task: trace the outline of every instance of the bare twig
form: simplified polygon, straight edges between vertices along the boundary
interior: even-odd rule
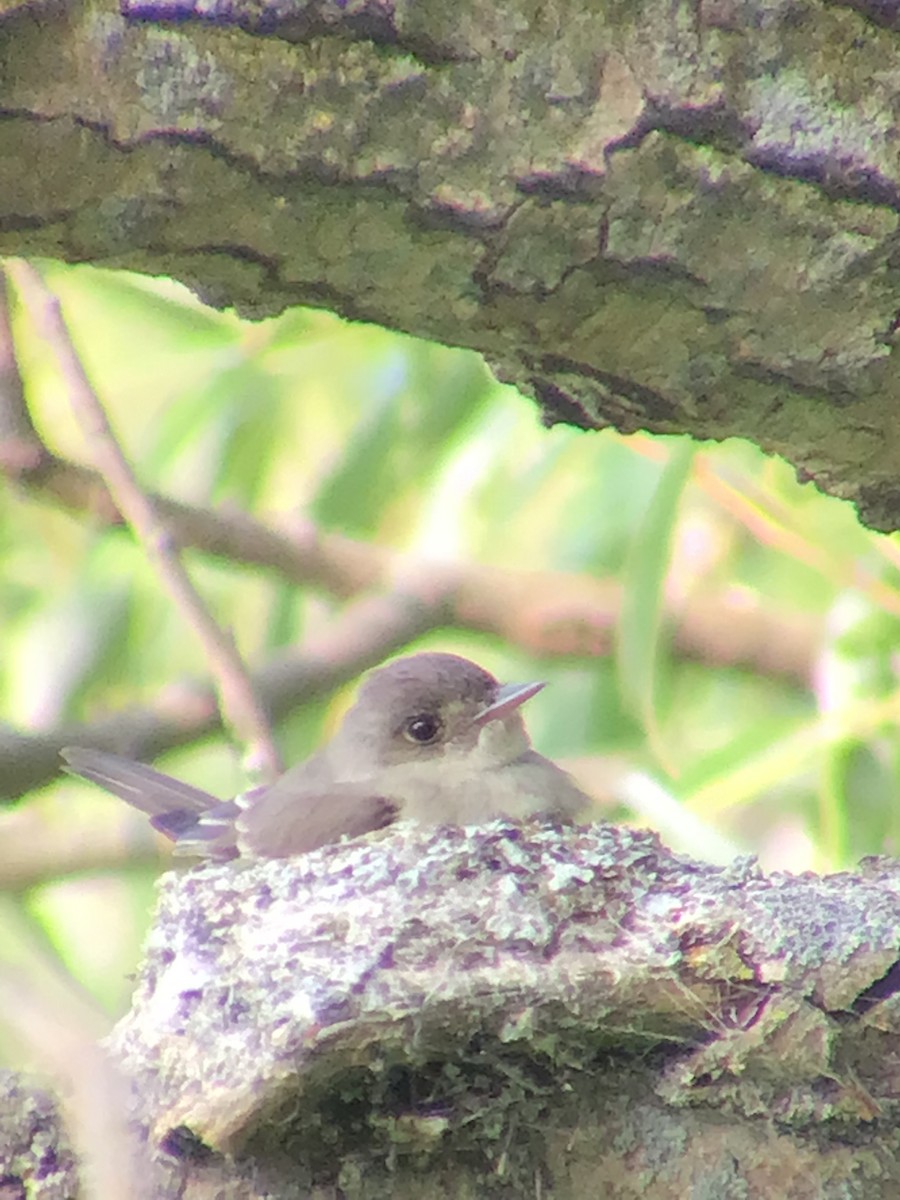
[[[142,1193],[135,1172],[135,1148],[126,1124],[128,1088],[115,1064],[97,1042],[108,1032],[113,1021],[64,964],[46,937],[46,931],[27,906],[9,897],[3,901],[4,952],[0,954],[0,1026],[23,1059],[54,1076],[64,1099],[60,1104],[69,1135],[80,1161],[81,1187],[78,1195],[90,1200],[114,1196],[134,1200]]]
[[[155,835],[144,816],[129,806],[112,801],[108,804],[80,808],[77,820],[61,820],[58,811],[48,813],[41,803],[27,804],[0,815],[0,839],[4,848],[0,859],[0,893],[19,893],[61,878],[110,871],[125,871],[140,864],[157,865],[164,857],[163,839]]]
[[[201,643],[216,684],[223,716],[240,742],[247,748],[251,762],[267,780],[276,778],[283,768],[265,708],[256,692],[231,636],[217,624],[182,564],[174,540],[150,498],[142,489],[112,430],[103,407],[74,348],[57,298],[47,289],[36,270],[20,259],[11,265],[11,273],[34,321],[53,351],[67,386],[70,402],[83,431],[96,466],[117,505],[155,568],[159,581]]]
[[[23,383],[16,358],[9,313],[5,271],[0,265],[0,470],[11,479],[38,469],[49,455],[33,425],[25,400]]]

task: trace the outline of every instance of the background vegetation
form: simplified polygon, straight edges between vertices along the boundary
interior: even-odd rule
[[[897,851],[897,634],[900,615],[900,547],[860,527],[850,506],[797,482],[791,467],[739,442],[716,446],[541,425],[535,406],[495,381],[478,357],[301,309],[258,324],[207,309],[175,284],[53,265],[43,275],[61,299],[76,347],[130,459],[147,489],[226,516],[243,511],[300,539],[337,534],[336,546],[378,566],[366,586],[338,585],[327,563],[300,586],[275,564],[254,569],[199,545],[184,555],[196,582],[251,666],[278,657],[286,647],[319,647],[336,619],[393,576],[425,588],[451,571],[470,581],[468,597],[410,644],[469,654],[505,679],[544,677],[550,685],[527,707],[530,730],[541,751],[568,762],[597,798],[597,816],[654,825],[675,848],[720,862],[738,853],[758,854],[767,868],[835,870],[866,854]],[[111,523],[99,492],[92,510],[71,511],[8,465],[9,486],[0,491],[0,711],[8,727],[6,771],[37,735],[164,700],[190,724],[191,681],[208,675],[201,649],[127,531]],[[152,880],[167,860],[136,813],[73,779],[57,778],[0,809],[0,977],[83,1010],[101,1026],[123,1010],[153,898]],[[35,428],[55,456],[85,462],[85,445],[47,341],[13,291],[10,298],[17,361]],[[173,748],[160,767],[225,795],[245,781],[239,753],[224,737],[208,735]],[[304,758],[331,729],[353,690],[349,684],[293,709],[278,729],[286,760]],[[20,1061],[21,1026],[0,1022],[0,1057]]]

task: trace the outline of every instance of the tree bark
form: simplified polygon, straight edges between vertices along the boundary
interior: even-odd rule
[[[538,399],[549,419],[719,438],[742,435],[786,456],[825,488],[856,501],[864,521],[885,529],[900,525],[900,444],[895,434],[899,376],[892,362],[900,294],[894,257],[900,177],[894,113],[900,74],[893,5],[812,0],[654,0],[629,6],[583,0],[448,7],[442,0],[411,2],[108,0],[69,8],[6,0],[0,31],[0,251],[170,274],[193,285],[209,302],[264,316],[296,303],[311,304],[485,353],[498,373]]]
[[[499,822],[480,829],[429,832],[402,825],[379,837],[282,862],[208,867],[166,878],[131,1010],[112,1036],[109,1051],[130,1085],[146,1195],[155,1199],[220,1197],[436,1198],[465,1196],[683,1198],[701,1178],[709,1196],[762,1200],[814,1197],[892,1199],[900,1186],[897,1094],[899,864],[872,859],[857,876],[766,877],[748,860],[720,870],[668,853],[651,834],[604,826],[570,830]],[[0,1151],[0,1178],[13,1176]]]

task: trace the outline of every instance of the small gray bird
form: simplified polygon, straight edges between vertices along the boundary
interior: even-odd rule
[[[174,841],[174,853],[223,861],[237,856],[281,859],[408,819],[427,825],[481,823],[500,816],[519,818],[542,813],[572,820],[590,801],[563,770],[533,750],[518,708],[545,685],[538,683],[502,685],[474,662],[447,653],[422,653],[394,660],[369,675],[331,741],[271,784],[224,801],[139,763],[93,749],[69,748],[61,751],[67,770],[95,782],[149,815],[153,826]]]

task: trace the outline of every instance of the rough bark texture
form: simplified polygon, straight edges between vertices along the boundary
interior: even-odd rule
[[[0,1071],[0,1200],[24,1200],[27,1196],[39,1200],[69,1200],[78,1193],[78,1179],[77,1164],[68,1138],[62,1126],[56,1102],[49,1093],[7,1071]]]
[[[882,527],[900,526],[900,440],[895,413],[900,385],[892,356],[900,291],[895,250],[900,171],[896,121],[900,58],[893,4],[784,0],[509,1],[447,5],[445,0],[95,0],[66,7],[3,0],[0,31],[0,252],[86,260],[186,279],[210,301],[262,315],[296,303],[318,304],[416,334],[483,350],[500,374],[537,397],[552,419],[721,437],[741,434],[789,457],[823,486],[856,501],[865,520]]]
[[[213,867],[167,877],[131,1012],[114,1033],[111,1050],[133,1085],[133,1114],[153,1163],[144,1174],[152,1197],[344,1197],[348,1200],[482,1196],[622,1197],[891,1198],[900,1190],[897,977],[900,868],[875,859],[858,876],[765,877],[749,861],[716,870],[666,852],[652,835],[608,827],[564,831],[551,826],[496,823],[480,830],[424,832],[404,825],[367,842],[335,847],[289,862]]]

